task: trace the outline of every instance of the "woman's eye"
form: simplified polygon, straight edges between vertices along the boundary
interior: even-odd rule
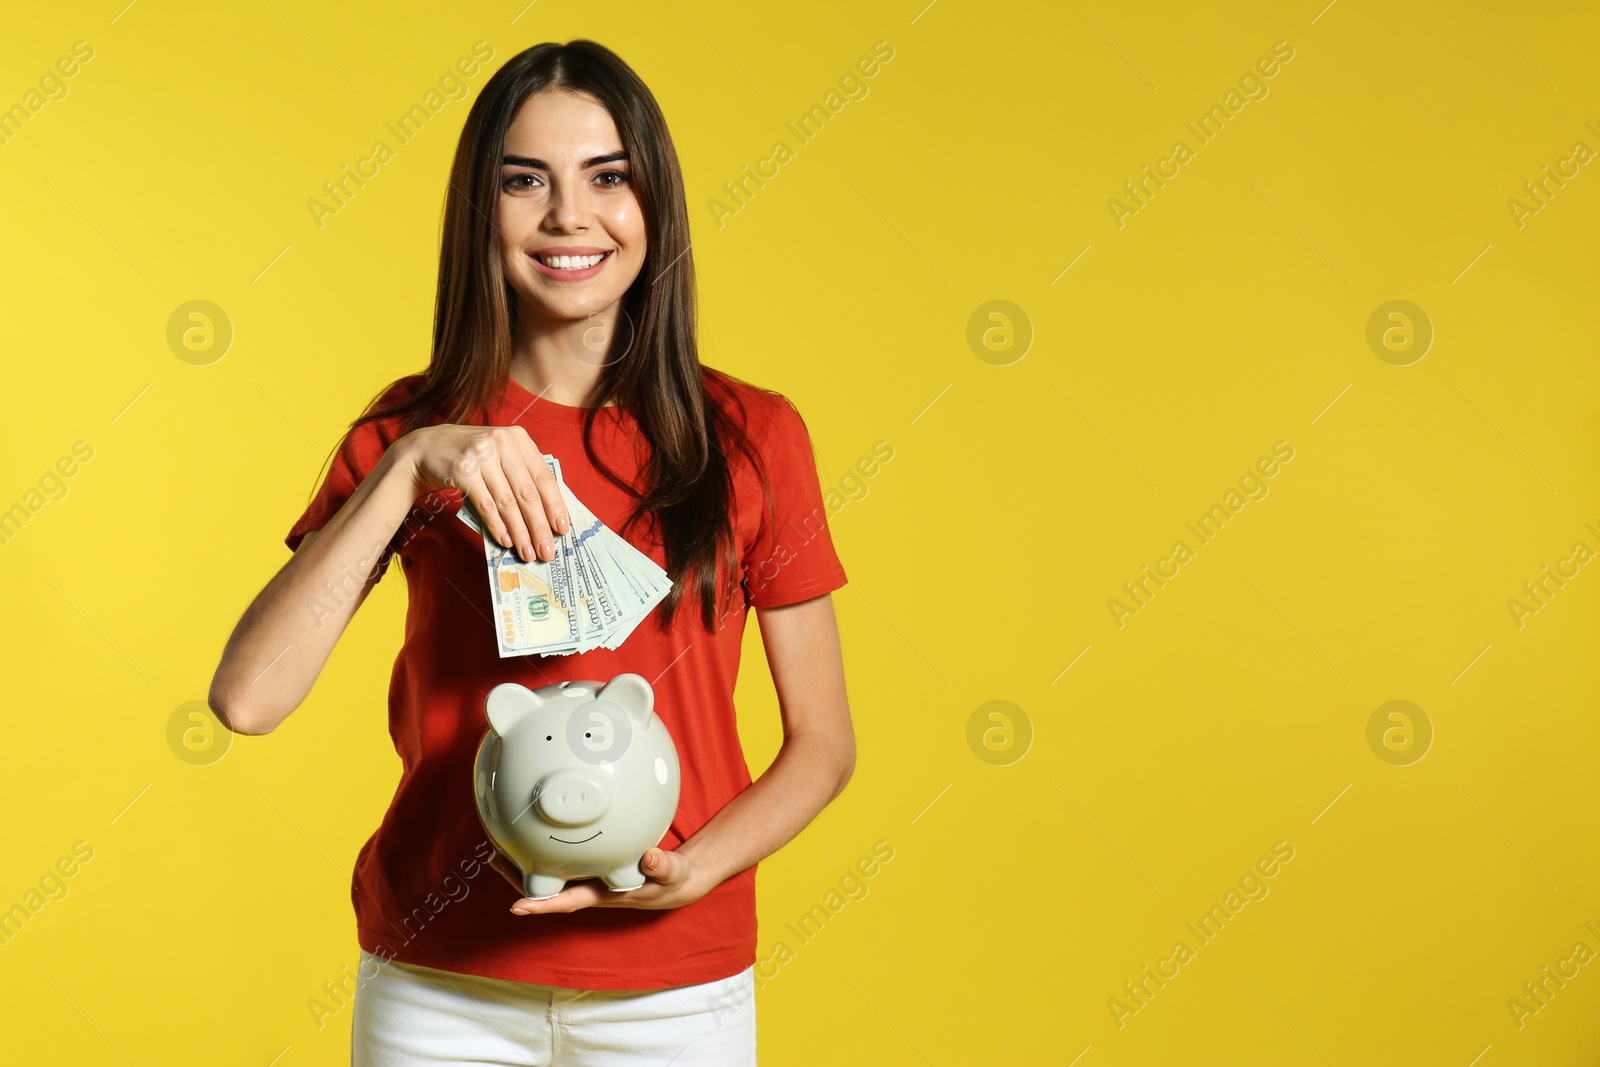
[[[627,175],[618,171],[613,170],[604,172],[597,177],[600,179],[614,178],[616,181],[603,181],[602,184],[608,187],[613,187],[617,185],[624,184],[628,181]]]
[[[503,183],[503,187],[508,190],[526,190],[533,187],[530,185],[522,183],[536,180],[536,176],[524,173],[510,176],[504,179]]]

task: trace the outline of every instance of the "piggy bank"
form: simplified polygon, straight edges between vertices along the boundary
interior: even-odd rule
[[[485,709],[490,726],[478,748],[474,777],[478,813],[489,838],[521,869],[525,896],[541,900],[558,894],[569,880],[599,876],[615,892],[640,888],[646,879],[639,862],[648,849],[659,844],[677,810],[681,779],[675,744],[653,707],[653,690],[642,676],[625,672],[608,682],[568,681],[531,690],[514,682],[496,685],[487,695]]]

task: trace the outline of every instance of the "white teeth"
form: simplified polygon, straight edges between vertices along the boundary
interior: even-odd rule
[[[548,266],[565,270],[576,270],[585,269],[598,263],[605,257],[601,255],[581,256],[559,256],[553,257],[540,255],[537,258]]]

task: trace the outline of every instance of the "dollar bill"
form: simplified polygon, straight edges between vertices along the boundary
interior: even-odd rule
[[[671,589],[671,579],[654,561],[604,524],[570,492],[562,477],[559,461],[551,454],[542,456],[556,480],[570,519],[568,533],[552,536],[556,554],[551,561],[523,561],[514,549],[500,546],[468,500],[456,516],[482,536],[500,656],[565,655],[601,648],[616,649]]]

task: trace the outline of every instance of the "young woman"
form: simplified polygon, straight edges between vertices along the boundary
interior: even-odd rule
[[[209,690],[212,709],[237,733],[267,734],[301,704],[351,616],[397,555],[407,578],[408,616],[389,691],[389,728],[403,767],[385,820],[358,854],[352,887],[361,955],[353,1022],[353,1063],[754,1064],[755,865],[793,837],[845,787],[854,766],[854,745],[831,593],[847,581],[830,539],[808,433],[787,399],[700,364],[696,347],[693,270],[683,184],[672,142],[654,96],[618,56],[590,40],[540,44],[514,57],[486,83],[462,130],[446,197],[432,355],[427,371],[395,381],[348,431],[318,492],[285,540],[294,554],[241,617]],[[649,679],[684,768],[680,807],[664,840],[640,859],[646,885],[623,893],[585,879],[544,900],[520,899],[520,881],[480,828],[470,781],[488,690],[506,680],[533,687],[569,679],[607,680],[626,671]],[[555,454],[572,494],[670,574],[671,593],[619,648],[567,656],[499,658],[480,537],[454,516],[469,499],[503,545],[544,560],[569,520],[540,453]],[[753,784],[739,744],[733,699],[747,608],[754,607],[783,715],[784,741],[773,765]]]

